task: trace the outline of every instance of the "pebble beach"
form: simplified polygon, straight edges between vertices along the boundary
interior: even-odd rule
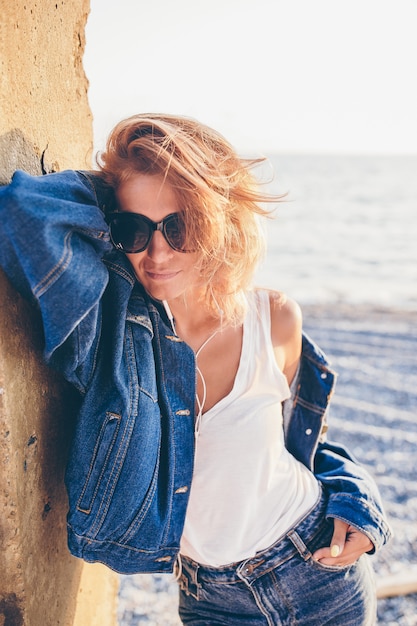
[[[394,537],[389,544],[372,557],[377,586],[381,587],[390,577],[405,574],[417,579],[417,316],[414,312],[370,307],[366,305],[331,304],[327,306],[311,305],[303,307],[305,330],[326,352],[339,376],[330,414],[328,438],[346,444],[357,458],[371,472],[379,486],[387,513],[394,531]],[[167,575],[134,575],[120,577],[118,616],[118,626],[180,626],[177,612],[177,587],[172,577]],[[378,625],[393,626],[417,626],[417,592],[378,599]]]

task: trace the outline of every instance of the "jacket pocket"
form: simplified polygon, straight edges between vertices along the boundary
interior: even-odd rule
[[[79,499],[77,503],[77,509],[82,512],[89,514],[92,508],[109,461],[118,433],[121,421],[121,416],[107,411],[106,418],[102,425],[94,450],[87,477]]]
[[[152,505],[157,489],[159,473],[160,454],[160,450],[159,448],[157,462],[149,489],[138,511],[129,527],[122,537],[119,540],[121,544],[126,544],[133,542]],[[159,518],[159,522],[152,529],[151,533],[153,540],[152,545],[159,546],[160,538],[160,532],[164,526]],[[152,527],[152,522],[150,522],[150,526]]]

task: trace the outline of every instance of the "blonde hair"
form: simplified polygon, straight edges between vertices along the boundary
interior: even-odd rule
[[[222,311],[224,321],[237,324],[241,322],[244,314],[246,300],[243,293],[251,288],[254,272],[265,251],[265,241],[258,218],[269,213],[258,203],[279,201],[281,197],[260,193],[259,185],[250,169],[266,159],[241,159],[227,141],[217,132],[193,119],[165,114],[139,114],[122,121],[110,133],[105,151],[99,155],[98,166],[106,182],[116,189],[125,181],[137,173],[162,175],[175,190],[186,229],[188,247],[199,254],[201,275],[206,286],[205,301],[208,310],[216,316]]]

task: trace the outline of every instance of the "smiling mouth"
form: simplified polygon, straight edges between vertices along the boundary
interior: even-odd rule
[[[169,280],[175,277],[179,274],[179,271],[162,272],[158,272],[146,271],[146,275],[152,280],[158,281],[162,281]]]

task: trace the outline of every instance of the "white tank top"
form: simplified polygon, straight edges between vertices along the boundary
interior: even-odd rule
[[[316,503],[319,493],[318,483],[313,474],[285,449],[282,419],[282,402],[291,396],[287,381],[277,365],[272,347],[269,296],[265,290],[249,294],[249,306],[243,329],[243,340],[240,362],[232,391],[203,415],[196,443],[195,463],[189,502],[181,544],[181,553],[202,564],[217,567],[252,557],[260,550],[267,549]]]

